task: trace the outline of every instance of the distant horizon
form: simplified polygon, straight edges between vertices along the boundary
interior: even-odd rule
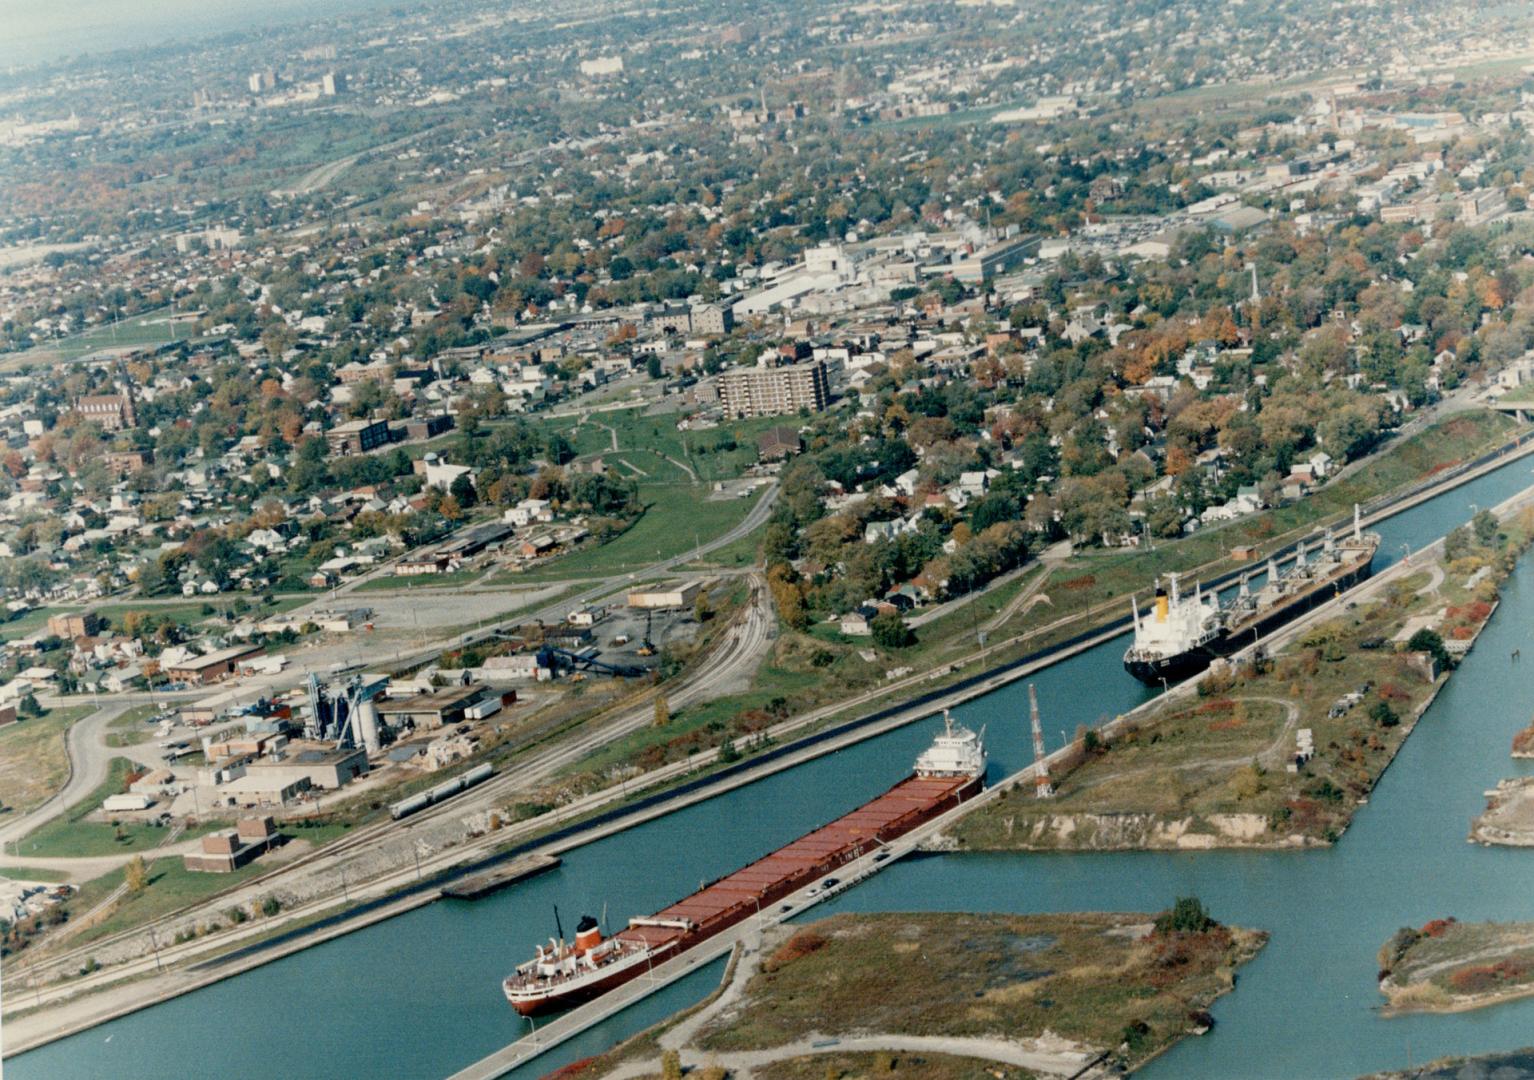
[[[64,59],[83,53],[102,54],[118,50],[194,41],[202,37],[285,22],[297,18],[324,18],[352,8],[378,6],[396,0],[330,0],[320,7],[302,0],[157,0],[151,5],[142,0],[79,0],[65,7],[46,0],[0,0],[0,19],[7,31],[0,39],[0,69],[23,68]]]

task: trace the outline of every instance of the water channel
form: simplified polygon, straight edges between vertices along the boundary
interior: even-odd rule
[[[1534,609],[1534,560],[1525,560],[1506,587],[1503,604],[1476,648],[1425,717],[1341,842],[1325,851],[923,856],[901,861],[808,917],[844,910],[1155,911],[1179,895],[1198,894],[1221,920],[1271,931],[1271,943],[1215,1008],[1216,1031],[1186,1042],[1139,1074],[1148,1077],[1347,1077],[1447,1054],[1511,1048],[1534,1042],[1534,999],[1467,1014],[1380,1019],[1374,952],[1396,927],[1450,914],[1463,919],[1534,919],[1534,852],[1473,847],[1464,840],[1485,788],[1521,769],[1508,757],[1509,738],[1534,712],[1534,667],[1512,665],[1509,653],[1529,641]],[[552,906],[558,903],[568,925],[580,912],[607,913],[614,924],[657,908],[874,796],[900,778],[936,728],[925,720],[571,852],[560,869],[475,903],[440,902],[6,1061],[10,1080],[192,1076],[244,1077],[441,1076],[480,1058],[527,1031],[499,994],[499,979],[553,931]],[[1034,676],[1051,746],[1081,723],[1097,723],[1144,700],[1148,692],[1121,669],[1127,634]],[[1379,570],[1466,520],[1473,506],[1490,507],[1534,483],[1529,461],[1517,461],[1383,523]],[[596,1052],[706,994],[719,977],[716,963],[511,1074],[524,1080]],[[970,726],[986,725],[993,781],[1029,761],[1025,684],[1015,683],[956,710]]]

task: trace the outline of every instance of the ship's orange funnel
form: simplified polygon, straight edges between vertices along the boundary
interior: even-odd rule
[[[595,919],[588,915],[582,917],[576,928],[575,945],[575,952],[577,956],[583,955],[601,944],[603,938],[598,924]]]

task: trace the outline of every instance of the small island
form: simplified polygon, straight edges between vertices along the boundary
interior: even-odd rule
[[[1379,951],[1379,990],[1388,999],[1387,1013],[1467,1011],[1534,994],[1534,923],[1462,923],[1448,917],[1432,921],[1420,928],[1401,928]]]
[[[780,926],[768,929],[759,947],[736,955],[722,989],[706,1003],[601,1055],[561,1071],[562,1080],[620,1080],[680,1076],[683,1065],[720,1080],[748,1069],[753,1076],[789,1080],[888,1074],[942,1080],[976,1077],[1105,1076],[1136,1067],[1189,1034],[1203,1034],[1213,1025],[1208,1006],[1234,986],[1236,969],[1256,954],[1267,940],[1263,932],[1222,926],[1192,897],[1159,915],[1114,913],[1061,915],[907,914],[837,915],[802,927]]]

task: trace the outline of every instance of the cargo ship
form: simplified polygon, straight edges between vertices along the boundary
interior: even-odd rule
[[[955,722],[945,709],[943,732],[916,759],[913,774],[870,802],[650,916],[633,918],[618,934],[606,938],[597,920],[586,914],[578,921],[573,943],[564,942],[562,930],[503,981],[503,991],[511,1006],[525,1016],[565,1009],[593,999],[768,908],[772,904],[963,803],[982,791],[987,759],[981,735]]]
[[[1291,565],[1281,573],[1270,559],[1264,585],[1254,592],[1250,589],[1248,577],[1243,576],[1236,596],[1223,605],[1216,594],[1205,594],[1196,586],[1192,595],[1181,594],[1175,574],[1168,589],[1158,582],[1152,610],[1142,616],[1137,601],[1133,602],[1134,641],[1124,655],[1124,666],[1135,677],[1152,686],[1176,682],[1203,671],[1217,658],[1230,656],[1320,604],[1329,601],[1369,577],[1380,540],[1377,534],[1361,532],[1359,510],[1355,505],[1352,534],[1337,542],[1328,530],[1316,548],[1308,552],[1302,542]]]

